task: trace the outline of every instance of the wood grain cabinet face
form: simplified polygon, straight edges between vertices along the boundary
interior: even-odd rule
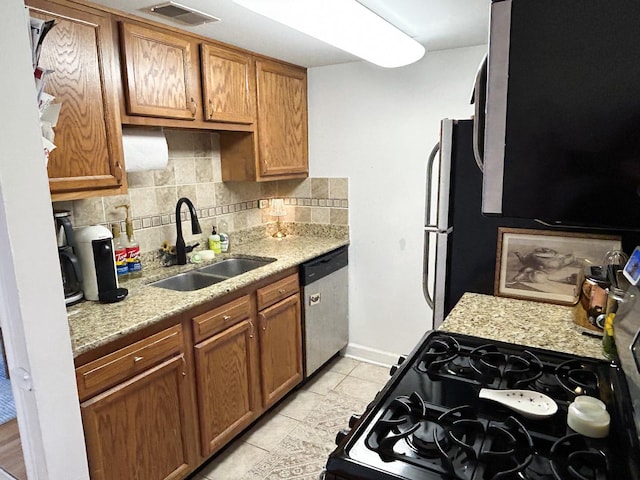
[[[205,112],[205,120],[212,121],[246,124],[251,124],[255,122],[255,85],[254,68],[252,58],[248,55],[208,44],[201,44],[201,68],[203,91],[203,100]]]
[[[126,22],[120,22],[121,53],[123,62],[125,101],[127,114],[191,120],[195,119],[198,107],[197,94],[191,84],[191,71],[193,59],[192,44],[188,38]]]
[[[256,61],[257,78],[258,126],[259,173],[263,177],[300,175],[305,177],[308,172],[308,145],[307,94],[306,71],[273,62]]]
[[[263,403],[263,408],[268,408],[292,389],[302,380],[302,355],[300,294],[297,293],[259,312],[261,380]]]
[[[194,467],[194,447],[189,440],[189,432],[188,383],[185,373],[185,362],[182,356],[177,356],[81,404],[81,409],[91,476],[92,480],[107,480],[133,478],[140,480],[171,480],[184,478]]]
[[[56,97],[55,101],[62,104],[58,123],[54,130],[56,149],[50,154],[48,168],[51,195],[53,201],[83,198],[90,196],[125,193],[126,183],[123,168],[123,157],[118,102],[112,69],[115,56],[111,41],[112,32],[110,20],[107,14],[87,9],[79,9],[40,0],[27,0],[31,16],[42,19],[54,19],[56,23],[43,42],[39,66],[55,71],[48,76],[45,91]]]
[[[255,419],[261,413],[257,369],[257,349],[254,324],[251,319],[247,319],[200,343],[195,346],[195,354],[202,455],[207,456],[218,450]]]

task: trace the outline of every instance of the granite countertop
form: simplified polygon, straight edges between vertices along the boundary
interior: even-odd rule
[[[202,289],[189,292],[180,292],[149,286],[148,283],[188,270],[202,266],[204,264],[143,269],[143,277],[120,284],[129,290],[129,295],[121,302],[110,304],[86,301],[67,309],[73,351],[74,357],[167,318],[173,316],[205,302],[218,298],[243,287],[340,247],[349,243],[348,239],[298,236],[288,236],[280,240],[267,237],[257,241],[232,248],[229,254],[218,255],[216,260],[236,256],[254,256],[276,258],[276,261],[246,273]]]
[[[564,306],[471,293],[465,293],[458,303],[446,318],[439,330],[476,336],[484,338],[552,350],[604,360],[600,339],[584,335],[573,321],[573,307]]]

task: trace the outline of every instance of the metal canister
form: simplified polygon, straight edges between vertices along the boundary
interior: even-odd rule
[[[606,279],[606,271],[601,267],[587,267],[585,270],[585,279],[582,286],[582,294],[581,303],[587,313],[587,317],[590,323],[598,328],[603,328],[598,326],[598,322],[603,324],[607,301],[607,294],[606,290],[611,285]]]

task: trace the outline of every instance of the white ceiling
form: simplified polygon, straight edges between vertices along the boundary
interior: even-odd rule
[[[306,67],[320,66],[355,61],[359,58],[254,13],[228,0],[175,0],[181,4],[220,18],[220,22],[193,27],[172,23],[160,16],[146,12],[149,7],[162,3],[167,0],[92,0],[97,3],[139,16],[151,19],[259,53]],[[358,0],[363,4],[420,42],[429,51],[483,44],[487,43],[490,0]]]

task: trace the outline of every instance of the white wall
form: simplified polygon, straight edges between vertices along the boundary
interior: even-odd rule
[[[424,299],[422,289],[423,238],[426,160],[439,137],[439,123],[442,118],[468,118],[474,113],[469,101],[477,68],[486,50],[486,45],[428,53],[420,62],[403,68],[387,70],[362,62],[314,68],[309,70],[309,141],[311,176],[334,176],[349,177],[349,201],[351,242],[350,255],[350,343],[347,354],[387,364],[395,362],[398,354],[409,352],[425,332],[432,327],[432,314]]]
[[[0,39],[2,50],[0,57],[0,89],[3,93],[0,104],[0,235],[0,320],[6,347],[23,446],[29,479],[73,480],[89,478],[76,388],[72,354],[54,233],[51,206],[36,107],[35,91],[24,4],[22,0],[3,0]]]

